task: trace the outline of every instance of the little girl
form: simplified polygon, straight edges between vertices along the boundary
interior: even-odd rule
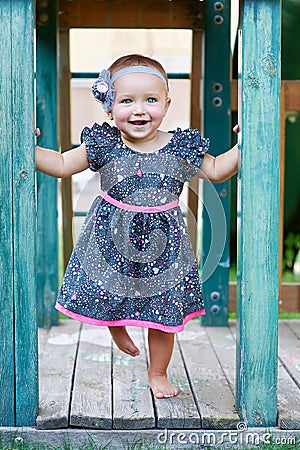
[[[150,387],[157,398],[177,396],[178,390],[167,378],[167,369],[173,351],[174,333],[182,331],[186,322],[197,316],[205,314],[197,265],[188,234],[178,202],[184,183],[196,176],[215,182],[222,182],[237,172],[238,153],[237,146],[215,158],[207,154],[210,139],[202,138],[198,130],[192,129],[163,132],[158,129],[171,103],[166,72],[158,61],[139,55],[128,55],[115,61],[109,69],[101,72],[92,89],[95,99],[101,103],[109,118],[114,120],[116,126],[95,123],[91,128],[85,127],[82,132],[82,145],[62,154],[36,146],[36,169],[55,177],[67,177],[89,168],[100,173],[100,190],[89,211],[68,265],[57,301],[56,308],[69,317],[92,324],[108,326],[114,342],[123,352],[136,357],[140,352],[127,333],[126,326],[148,327],[150,362],[148,373]]]

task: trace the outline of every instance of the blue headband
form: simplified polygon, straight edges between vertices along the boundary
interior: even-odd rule
[[[111,78],[109,71],[104,69],[100,73],[98,78],[92,86],[92,90],[95,100],[101,102],[105,112],[111,111],[113,107],[115,96],[115,90],[113,87],[113,82],[120,76],[132,73],[145,73],[154,75],[160,78],[168,92],[168,87],[167,82],[164,76],[157,70],[153,68],[146,66],[129,66],[117,71]]]
[[[121,69],[114,74],[111,79],[112,84],[118,77],[131,73],[144,73],[154,75],[160,78],[162,81],[167,91],[168,91],[168,88],[166,80],[164,76],[157,70],[153,68],[146,66],[128,66],[128,67]]]

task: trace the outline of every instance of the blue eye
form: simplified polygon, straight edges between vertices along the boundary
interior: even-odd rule
[[[131,99],[127,98],[123,100],[122,103],[127,104],[129,104],[133,101]]]
[[[156,101],[156,99],[152,97],[148,98],[147,98],[146,102],[147,100],[147,103],[155,103]]]

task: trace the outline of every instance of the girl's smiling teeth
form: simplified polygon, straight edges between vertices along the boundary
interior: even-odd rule
[[[142,119],[137,119],[129,121],[129,123],[135,126],[142,126],[148,123],[148,120]]]

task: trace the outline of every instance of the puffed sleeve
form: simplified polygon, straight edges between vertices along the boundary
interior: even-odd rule
[[[106,164],[106,157],[115,146],[118,136],[116,127],[112,127],[107,123],[105,122],[101,125],[96,123],[90,128],[86,127],[82,130],[81,137],[81,142],[85,144],[88,159],[90,168],[93,171],[98,171],[102,166]]]
[[[170,143],[174,153],[176,154],[177,160],[179,159],[182,172],[186,181],[190,181],[197,173],[204,159],[205,155],[208,151],[210,143],[210,139],[202,137],[198,129],[189,128],[185,130],[178,128],[175,132],[172,139]]]

